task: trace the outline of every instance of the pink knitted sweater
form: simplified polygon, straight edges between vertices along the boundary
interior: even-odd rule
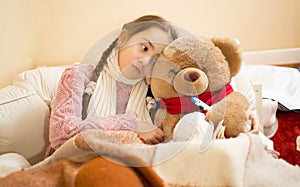
[[[82,121],[82,97],[85,87],[89,81],[92,73],[93,67],[92,65],[84,64],[73,64],[66,68],[61,77],[57,90],[56,97],[53,103],[50,119],[49,134],[50,146],[47,151],[46,156],[48,156],[66,141],[81,131],[89,129],[123,130],[136,130],[137,126],[137,121],[135,116],[131,114],[119,114],[112,116],[105,116],[97,118],[88,118]],[[124,112],[124,107],[128,100],[131,88],[123,89],[127,85],[117,83],[117,90],[122,89],[122,92],[117,93],[117,104],[117,112],[119,113]],[[122,93],[122,97],[118,97],[120,93]]]

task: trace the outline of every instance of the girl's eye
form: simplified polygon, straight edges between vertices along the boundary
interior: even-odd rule
[[[143,51],[146,52],[148,51],[148,47],[143,44],[141,46]]]

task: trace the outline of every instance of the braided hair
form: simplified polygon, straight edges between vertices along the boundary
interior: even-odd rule
[[[122,28],[123,29],[127,30],[128,35],[129,39],[133,35],[152,27],[157,27],[167,32],[171,35],[172,40],[175,40],[177,38],[177,34],[175,29],[163,18],[159,16],[153,15],[147,15],[140,17],[131,22],[124,24]],[[82,108],[82,119],[84,120],[87,116],[87,110],[89,102],[90,99],[93,93],[93,85],[95,85],[102,70],[103,70],[104,66],[107,62],[108,57],[116,46],[119,38],[116,38],[103,53],[99,61],[94,69],[91,79],[87,86],[83,95]]]

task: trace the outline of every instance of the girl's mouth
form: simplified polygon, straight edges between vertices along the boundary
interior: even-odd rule
[[[133,65],[131,66],[135,69],[136,69],[136,70],[139,74],[141,71],[137,66]]]

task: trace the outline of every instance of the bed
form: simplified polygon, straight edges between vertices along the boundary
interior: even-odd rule
[[[49,144],[48,137],[48,127],[52,104],[60,77],[66,66],[49,67],[45,66],[23,72],[18,75],[12,85],[0,89],[0,186],[113,186],[257,186],[298,186],[300,182],[300,169],[297,165],[289,163],[283,159],[276,159],[265,150],[265,145],[259,136],[251,134],[242,134],[236,138],[226,139],[218,139],[206,144],[204,150],[202,142],[195,138],[185,141],[163,143],[153,146],[143,144],[134,132],[126,131],[116,131],[90,130],[79,133],[65,143],[49,157],[44,160],[44,155]],[[245,94],[253,110],[257,111],[257,115],[260,119],[261,129],[263,134],[263,124],[261,118],[263,114],[262,96],[263,87],[253,84],[252,78],[248,74],[249,68],[244,64],[242,69],[232,82],[234,88]],[[81,63],[94,63],[99,57],[102,45],[105,41],[100,40],[87,52]]]

